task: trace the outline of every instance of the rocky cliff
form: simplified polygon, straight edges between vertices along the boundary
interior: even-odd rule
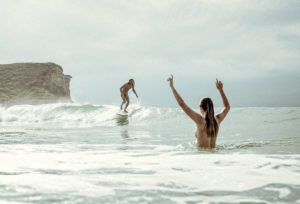
[[[64,75],[62,67],[54,63],[16,63],[12,64],[0,64],[0,104],[8,105],[23,104],[40,104],[44,103],[67,102],[71,102],[70,91],[70,81],[72,77],[69,75]]]

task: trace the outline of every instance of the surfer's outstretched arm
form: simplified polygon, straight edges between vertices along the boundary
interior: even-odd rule
[[[230,105],[228,100],[223,90],[223,83],[217,79],[216,80],[216,86],[219,91],[222,98],[223,103],[224,107],[224,109],[220,112],[222,113],[217,114],[216,117],[219,121],[219,123],[225,118],[230,109]]]
[[[132,90],[138,99],[138,96],[134,88],[134,86],[133,84]]]
[[[168,78],[169,83],[170,81],[170,86],[174,95],[174,96],[176,100],[179,105],[190,118],[197,124],[202,122],[201,117],[199,114],[194,111],[188,106],[186,105],[184,101],[181,97],[177,92],[173,85],[173,75],[170,75],[172,76]]]

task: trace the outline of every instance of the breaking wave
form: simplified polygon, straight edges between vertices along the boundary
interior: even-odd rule
[[[138,125],[156,123],[160,120],[164,121],[170,117],[175,117],[180,111],[174,108],[167,108],[145,107],[138,105],[131,105],[128,109],[129,113],[128,117],[125,118],[118,115],[119,110],[119,106],[113,105],[104,105],[82,104],[59,103],[55,104],[31,105],[19,105],[8,107],[0,106],[0,124],[5,125],[40,125],[54,125],[60,127],[83,127],[106,126],[111,126],[123,124],[129,121],[134,125]]]

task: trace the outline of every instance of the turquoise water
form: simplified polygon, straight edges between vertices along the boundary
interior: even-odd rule
[[[118,106],[109,105],[69,104],[49,104],[34,106],[27,105],[8,107],[0,107],[0,203],[300,203],[300,141],[299,137],[300,127],[300,107],[278,108],[233,108],[221,126],[217,142],[217,148],[213,150],[205,150],[197,148],[194,135],[195,125],[179,108],[163,108],[134,105],[129,108],[129,118],[117,116]]]

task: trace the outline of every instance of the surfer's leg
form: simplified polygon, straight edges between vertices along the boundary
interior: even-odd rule
[[[124,107],[122,107],[125,102],[123,101],[120,107],[120,110],[124,109],[122,108]]]
[[[127,108],[130,102],[129,100],[129,96],[127,94],[126,97],[126,103],[127,101],[124,111],[125,112],[127,113]]]
[[[123,108],[124,103],[125,105],[126,99],[123,93],[121,95],[123,101],[122,102],[120,109],[122,110]]]

